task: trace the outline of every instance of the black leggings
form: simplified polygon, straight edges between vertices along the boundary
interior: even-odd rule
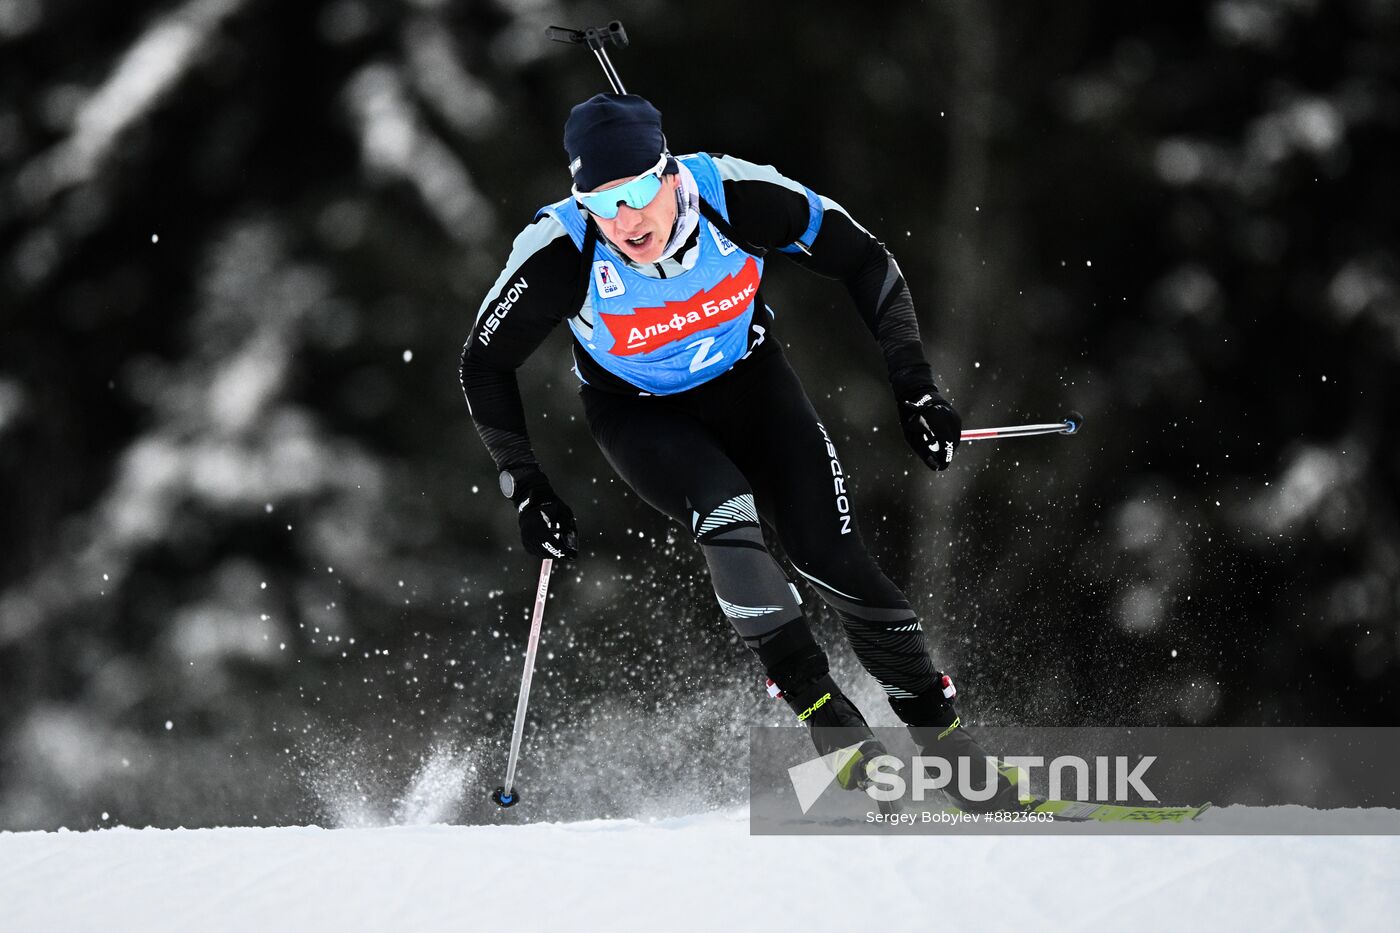
[[[581,392],[592,434],[617,474],[649,504],[689,528],[704,551],[720,607],[795,709],[831,687],[826,658],[811,636],[795,588],[764,544],[758,518],[772,527],[793,566],[837,612],[856,657],[887,693],[896,712],[912,726],[947,722],[949,706],[928,653],[921,625],[904,596],[877,566],[860,538],[845,472],[828,433],[783,354],[772,351],[741,362],[733,370],[697,388],[673,396],[624,396],[584,386]]]

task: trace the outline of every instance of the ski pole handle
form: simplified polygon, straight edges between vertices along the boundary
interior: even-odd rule
[[[542,563],[525,657],[524,668],[517,704],[511,744],[504,783],[492,794],[492,798],[500,807],[509,807],[518,802],[519,797],[514,792],[513,782],[520,749],[522,742],[525,717],[541,631],[544,610],[552,568],[553,559],[545,558]]]
[[[978,429],[962,430],[960,440],[969,441],[999,439],[1047,434],[1061,434],[1074,435],[1082,428],[1084,419],[1078,412],[1070,411],[1060,422],[1043,424],[1034,424]]]

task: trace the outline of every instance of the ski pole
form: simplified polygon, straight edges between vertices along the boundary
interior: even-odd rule
[[[541,631],[544,609],[552,567],[552,559],[546,558],[542,563],[525,658],[523,675],[518,697],[512,738],[504,784],[496,788],[490,798],[501,807],[506,809],[516,804],[519,799],[513,785],[518,757],[522,741],[526,710]]]
[[[585,44],[593,51],[610,83],[617,94],[627,93],[604,48],[609,43],[624,49],[628,44],[628,38],[620,21],[613,20],[604,26],[578,30],[565,27],[551,26],[546,28],[546,37],[551,40],[571,44]]]
[[[962,430],[960,440],[967,441],[998,439],[1046,434],[1061,434],[1072,435],[1078,433],[1083,425],[1084,419],[1078,412],[1070,411],[1060,422],[1044,424],[1032,424],[990,428]]]

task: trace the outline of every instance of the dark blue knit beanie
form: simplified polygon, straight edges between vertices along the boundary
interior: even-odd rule
[[[601,93],[572,108],[565,125],[564,144],[575,186],[580,191],[589,191],[606,182],[640,174],[653,167],[666,149],[660,113],[650,102],[640,96]]]

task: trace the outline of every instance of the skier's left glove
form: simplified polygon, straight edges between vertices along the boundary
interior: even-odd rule
[[[949,466],[961,439],[962,419],[948,401],[941,396],[937,388],[931,385],[926,385],[897,391],[898,407],[903,431],[907,442],[914,451],[931,469],[942,471]]]

